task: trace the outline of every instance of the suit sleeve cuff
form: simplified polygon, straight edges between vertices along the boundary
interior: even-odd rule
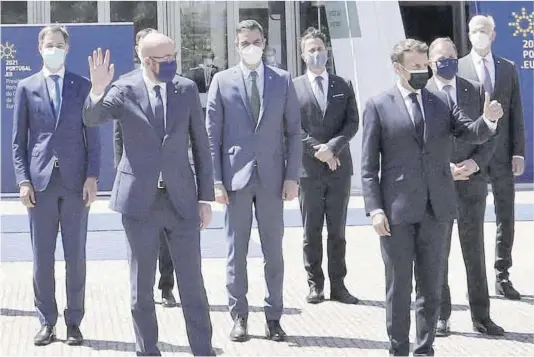
[[[376,209],[370,212],[370,216],[372,219],[375,215],[379,214],[383,214],[385,212],[381,209]]]
[[[89,94],[89,98],[92,104],[98,103],[103,97],[104,95],[103,93],[99,95],[94,94],[92,91]]]
[[[21,185],[26,183],[30,183],[31,185],[31,181],[29,180],[22,180],[22,182],[21,180],[18,184],[19,189]]]
[[[485,115],[483,115],[483,119],[491,131],[493,131],[493,132],[497,130],[497,121],[493,122],[488,119],[487,119]]]
[[[518,158],[524,160],[524,156],[518,155],[513,155],[513,158]]]

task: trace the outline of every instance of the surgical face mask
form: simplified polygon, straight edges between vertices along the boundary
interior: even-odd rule
[[[470,40],[473,47],[478,50],[484,50],[490,47],[491,41],[489,35],[481,32],[477,32],[475,33],[470,35]]]
[[[305,57],[305,61],[308,68],[310,69],[319,70],[324,69],[328,60],[328,53],[325,51],[317,51],[313,53],[307,53]]]
[[[159,67],[159,71],[158,72],[154,72],[155,77],[161,82],[167,83],[172,81],[173,79],[176,75],[177,68],[177,64],[176,60],[172,60],[174,61],[168,61],[158,62]]]
[[[454,78],[458,71],[458,59],[454,58],[450,58],[448,59],[443,59],[436,62],[436,71],[439,76],[447,80],[450,80]]]
[[[44,65],[49,69],[56,70],[60,68],[64,65],[66,52],[65,49],[54,47],[47,48],[42,48],[42,57]]]
[[[426,85],[428,81],[429,77],[428,69],[420,70],[409,70],[404,67],[403,67],[410,75],[409,79],[407,81],[410,86],[415,90],[419,90],[424,88]]]
[[[250,45],[240,50],[241,57],[244,63],[250,65],[256,65],[260,63],[263,54],[263,50],[260,46]]]

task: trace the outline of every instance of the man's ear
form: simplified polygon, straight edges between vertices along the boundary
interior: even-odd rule
[[[497,31],[493,30],[490,36],[491,41],[494,41],[496,37],[496,32]]]
[[[65,45],[65,54],[68,54],[70,47],[68,43]]]

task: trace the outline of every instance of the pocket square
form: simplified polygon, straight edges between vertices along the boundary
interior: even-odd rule
[[[333,98],[342,97],[345,95],[342,93],[338,94],[336,94],[331,97]]]

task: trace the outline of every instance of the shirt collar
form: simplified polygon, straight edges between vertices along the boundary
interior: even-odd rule
[[[412,92],[405,88],[401,85],[400,81],[397,81],[397,87],[399,90],[401,94],[404,99],[408,98],[409,96]],[[421,90],[418,90],[414,93],[416,93],[419,95],[421,95]]]
[[[311,83],[314,83],[316,78],[318,77],[322,77],[323,78],[323,82],[327,80],[328,80],[328,73],[325,68],[325,70],[322,73],[318,75],[314,73],[309,70],[307,70],[307,74],[308,78]]]
[[[442,91],[445,86],[448,85],[449,85],[456,90],[456,77],[453,78],[450,82],[451,83],[445,83],[435,75],[433,77],[439,90]]]
[[[143,80],[149,92],[149,94],[153,90],[155,86],[159,86],[161,91],[161,92],[165,92],[166,88],[166,87],[165,83],[157,83],[150,79],[146,72],[146,70],[143,66],[142,69],[142,74]]]
[[[471,52],[472,57],[475,63],[479,63],[481,62],[483,58],[490,64],[493,63],[493,56],[491,51],[489,51],[487,55],[485,57],[480,56],[477,52],[472,49]]]
[[[252,70],[250,69],[241,61],[239,64],[240,67],[242,71],[244,78],[248,78],[249,77]],[[258,78],[263,78],[264,68],[263,62],[260,62],[260,63],[256,69],[255,70],[258,76]]]
[[[65,68],[63,65],[62,67],[59,71],[55,73],[51,73],[51,71],[45,67],[42,68],[42,72],[45,78],[47,78],[51,76],[52,75],[57,75],[62,79],[64,78],[65,74]]]

